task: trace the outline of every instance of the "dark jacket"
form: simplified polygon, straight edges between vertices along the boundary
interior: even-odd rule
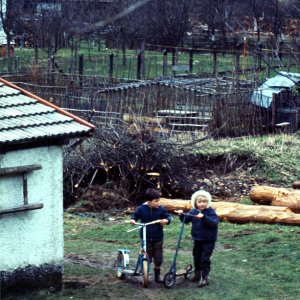
[[[191,215],[196,215],[200,213],[200,212],[199,210],[193,209],[185,216],[186,217],[185,222],[186,223],[192,222],[192,226],[191,233],[193,240],[206,241],[215,241],[217,238],[218,225],[219,221],[215,211],[213,208],[209,207],[201,212],[204,215],[204,217],[200,219],[196,218]],[[184,215],[180,215],[180,220],[183,221],[184,217]]]
[[[169,225],[171,221],[171,217],[164,207],[161,206],[157,208],[151,208],[148,204],[147,202],[142,205],[138,207],[136,211],[132,214],[131,219],[133,219],[136,221],[141,220],[141,223],[146,223],[157,220],[163,219],[167,219],[169,221]],[[159,223],[155,223],[157,224],[150,225],[146,227],[146,240],[156,241],[164,239],[163,238],[163,226]],[[140,233],[141,239],[142,237],[142,231],[141,229]]]

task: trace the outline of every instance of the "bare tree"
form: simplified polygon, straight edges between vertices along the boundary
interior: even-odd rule
[[[228,34],[233,33],[238,29],[240,22],[239,22],[237,16],[239,16],[241,4],[239,1],[233,0],[234,1],[226,0],[205,0],[201,1],[195,1],[195,14],[198,18],[200,23],[207,25],[209,30],[211,34],[211,41],[215,42],[216,38],[216,31],[219,31],[221,33],[221,37],[224,44],[228,44]]]
[[[6,50],[7,64],[7,68],[8,72],[11,72],[12,65],[11,60],[11,44],[13,33],[13,26],[15,21],[18,16],[18,12],[17,7],[18,6],[14,5],[12,0],[0,0],[0,17],[2,25],[3,30],[6,36]]]
[[[246,9],[248,8],[250,13],[250,17],[253,17],[253,31],[257,32],[257,42],[260,42],[261,36],[261,31],[263,30],[264,26],[264,16],[268,13],[270,4],[270,0],[247,0],[247,4]]]
[[[141,9],[136,9],[128,14],[124,14],[123,17],[118,19],[112,23],[106,26],[106,33],[108,41],[112,44],[118,49],[121,49],[123,53],[123,65],[126,65],[126,48],[131,48],[140,46],[143,39],[144,23],[143,17]],[[111,18],[127,10],[129,7],[134,5],[137,1],[129,0],[120,0],[115,2],[108,10],[110,14]]]
[[[147,36],[148,41],[160,44],[161,45],[171,46],[175,47],[179,45],[182,39],[187,32],[190,28],[190,16],[193,6],[193,1],[189,0],[154,0],[149,3],[145,8],[145,21],[147,28]]]

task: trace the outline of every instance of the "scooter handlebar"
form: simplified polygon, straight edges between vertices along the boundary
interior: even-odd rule
[[[140,228],[141,227],[150,225],[154,224],[159,223],[162,221],[160,220],[157,220],[153,221],[146,223],[136,223],[131,225],[135,225],[139,226],[136,228],[132,228],[134,229],[127,230],[127,232],[130,232]],[[125,221],[126,223],[130,223],[130,221]]]
[[[181,215],[187,216],[196,217],[196,215],[191,214],[183,212]],[[199,213],[202,213],[200,210]]]

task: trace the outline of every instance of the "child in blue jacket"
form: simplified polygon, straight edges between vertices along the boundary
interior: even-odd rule
[[[163,283],[163,281],[160,277],[160,269],[163,262],[163,226],[171,223],[171,217],[164,207],[160,206],[160,194],[158,190],[152,189],[147,189],[145,196],[147,201],[137,208],[137,210],[132,214],[130,222],[131,224],[135,224],[136,221],[140,219],[142,223],[146,223],[157,220],[161,220],[160,223],[153,224],[146,227],[146,242],[147,252],[151,261],[154,260],[154,266],[155,282],[159,283]],[[141,232],[141,239],[142,237],[142,230]]]
[[[211,194],[203,190],[201,190],[194,193],[191,198],[191,202],[192,208],[186,216],[185,223],[193,222],[192,223],[191,235],[194,242],[193,253],[195,273],[193,280],[198,282],[198,287],[202,287],[208,285],[208,275],[210,271],[211,261],[210,259],[212,255],[217,238],[218,226],[219,221],[215,211],[211,206]],[[183,210],[177,210],[176,212],[179,216],[181,221],[183,221]]]

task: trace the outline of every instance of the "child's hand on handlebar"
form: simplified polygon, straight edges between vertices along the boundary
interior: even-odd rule
[[[179,215],[183,214],[183,210],[175,210],[174,212]]]
[[[161,222],[160,223],[162,226],[168,224],[169,221],[167,219],[163,219],[159,221]]]
[[[202,213],[198,213],[200,214],[195,215],[195,217],[200,219],[203,218],[204,215]]]
[[[131,219],[130,222],[130,224],[134,225],[136,222],[134,219]]]

